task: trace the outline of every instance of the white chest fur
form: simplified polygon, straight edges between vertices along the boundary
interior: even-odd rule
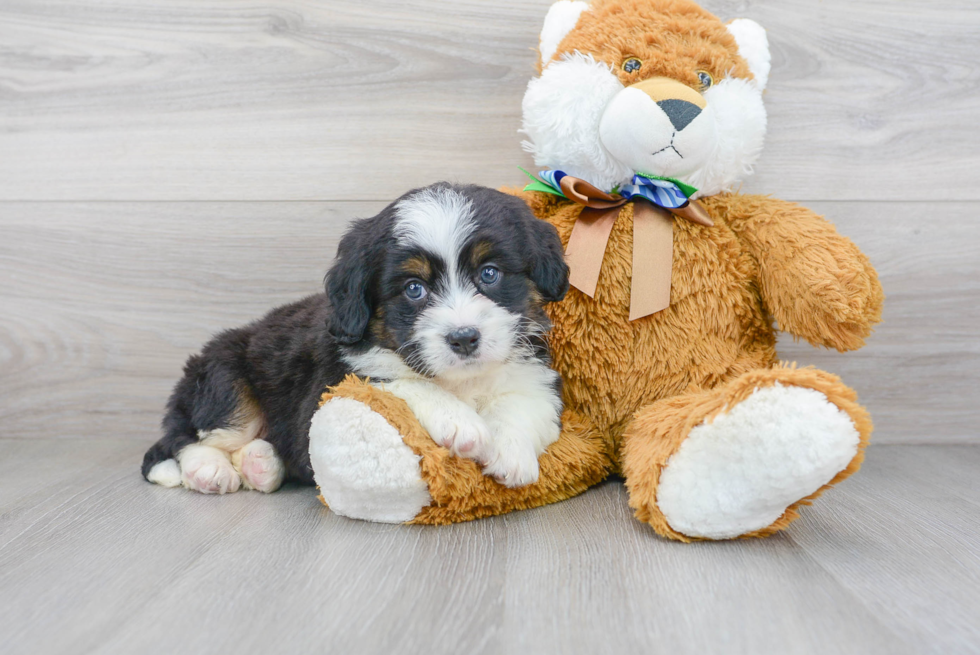
[[[537,458],[559,437],[562,404],[557,386],[558,374],[537,360],[509,362],[485,366],[473,371],[464,369],[436,378],[423,378],[413,371],[393,352],[375,348],[365,353],[345,357],[358,375],[387,380],[376,382],[378,386],[403,399],[435,441],[448,448],[456,455],[477,461],[487,474],[508,486],[522,486],[535,482],[538,476]]]

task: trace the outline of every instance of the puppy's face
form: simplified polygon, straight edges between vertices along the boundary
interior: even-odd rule
[[[352,352],[372,357],[395,356],[417,373],[429,377],[465,377],[477,374],[489,365],[533,357],[548,322],[541,308],[545,302],[562,299],[568,287],[567,270],[555,228],[535,218],[521,200],[484,187],[438,184],[408,193],[374,218],[356,222],[340,244],[337,263],[328,275],[327,290],[332,302],[331,333]]]

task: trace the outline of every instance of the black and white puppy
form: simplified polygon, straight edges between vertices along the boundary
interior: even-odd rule
[[[409,192],[374,217],[355,221],[340,242],[337,261],[326,276],[325,292],[276,309],[255,323],[221,333],[190,359],[168,403],[163,436],[145,455],[142,471],[147,480],[166,486],[182,485],[206,493],[227,493],[243,487],[272,492],[286,479],[313,484],[308,449],[308,430],[322,392],[352,372],[404,399],[434,440],[461,456],[477,460],[485,472],[509,487],[530,484],[538,478],[538,456],[559,437],[561,409],[560,377],[550,368],[543,303],[560,300],[568,290],[568,272],[555,228],[535,218],[521,200],[488,188],[441,183]]]

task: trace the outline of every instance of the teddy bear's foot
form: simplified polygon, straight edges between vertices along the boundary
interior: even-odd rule
[[[675,447],[657,458],[658,479],[638,486],[631,476],[645,474],[635,468],[639,441],[627,456],[627,484],[631,486],[631,504],[641,507],[647,519],[669,537],[723,539],[752,535],[761,537],[783,528],[797,516],[795,508],[819,494],[825,487],[858,469],[860,453],[871,430],[865,411],[854,403],[854,394],[831,375],[810,369],[779,368],[746,374],[722,388],[672,399],[666,406],[655,405],[649,409],[661,412],[661,419],[681,421],[660,426],[671,437]],[[647,415],[637,418],[641,423],[655,417]],[[653,495],[641,501],[644,491]],[[635,431],[629,438],[640,437]]]
[[[367,405],[351,398],[335,397],[327,401],[314,415],[310,430],[310,460],[323,501],[333,512],[347,517],[379,522],[399,523],[413,519],[431,500],[426,483],[421,478],[419,465],[420,459],[403,441],[400,433],[382,416]]]
[[[507,488],[482,472],[479,464],[471,459],[458,457],[432,439],[403,400],[352,375],[322,396],[322,403],[310,426],[310,459],[323,502],[334,511],[347,516],[377,521],[445,524],[501,514],[518,509],[527,509],[572,497],[605,478],[612,467],[605,440],[585,418],[568,410],[563,414],[561,435],[538,460],[539,476],[535,483],[517,488]]]
[[[847,414],[835,406],[819,391],[778,384],[755,391],[746,399],[713,419],[695,427],[661,473],[658,491],[658,505],[672,528],[686,535],[714,539],[732,538],[764,528],[775,522],[791,504],[814,493],[845,468],[858,452],[859,434]]]

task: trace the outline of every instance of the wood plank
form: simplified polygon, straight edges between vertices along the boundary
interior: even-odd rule
[[[5,205],[0,221],[5,239],[0,244],[0,362],[0,435],[11,437],[86,437],[95,434],[154,441],[164,403],[186,359],[214,333],[254,320],[276,305],[319,291],[342,231],[352,217],[374,214],[381,206],[377,203],[304,204],[200,203],[27,204]]]
[[[138,0],[121,4],[107,0],[8,0],[0,11],[0,199],[144,200],[245,199],[387,199],[415,186],[446,178],[496,185],[523,183],[517,164],[531,165],[519,146],[520,101],[533,68],[538,31],[550,0],[423,0],[410,6],[395,1],[310,3],[299,0],[271,0],[258,6],[237,0],[210,5],[194,0]],[[726,19],[745,15],[768,27],[774,64],[767,100],[770,116],[767,152],[744,189],[794,199],[980,199],[973,173],[980,164],[980,97],[970,92],[980,81],[980,7],[971,0],[896,5],[889,0],[767,0],[748,4],[731,0],[706,0],[704,5]]]
[[[0,486],[0,625],[0,648],[6,653],[166,653],[201,650],[252,652],[263,650],[378,653],[401,652],[613,652],[960,653],[980,643],[970,619],[978,612],[980,561],[975,535],[980,523],[977,489],[966,490],[980,463],[980,448],[943,446],[871,447],[865,470],[814,504],[788,533],[766,540],[686,545],[662,540],[632,518],[622,483],[610,481],[573,500],[539,509],[461,525],[433,528],[380,525],[342,519],[321,508],[309,488],[290,487],[271,495],[247,492],[217,497],[151,486],[137,476],[139,449],[123,439],[114,451],[106,443],[77,454],[77,476],[55,480],[26,497],[12,498],[13,486]],[[9,445],[0,440],[3,465],[15,470],[52,456],[63,443],[47,439]],[[950,494],[942,478],[918,473],[924,459],[948,466],[959,487]]]
[[[509,623],[522,652],[687,653],[910,653],[876,617],[828,579],[827,573],[784,534],[767,540],[686,544],[664,541],[632,517],[624,486],[610,481],[582,498],[527,515],[512,515],[509,542],[519,546],[509,550],[507,600]]]
[[[871,449],[864,469],[836,491],[819,501],[819,511],[805,513],[799,528],[791,531],[791,539],[863,603],[875,617],[917,653],[974,654],[980,647],[980,546],[980,487],[975,484],[980,467],[980,449],[973,447],[944,447],[891,446]]]
[[[0,398],[0,435],[15,438],[125,436],[147,442],[155,439],[163,404],[187,357],[213,333],[253,320],[272,307],[317,291],[348,219],[373,214],[383,205],[368,203],[5,203],[0,221],[4,239],[0,245]],[[980,443],[980,344],[976,337],[980,316],[980,225],[973,219],[980,209],[976,203],[944,203],[942,229],[934,229],[933,206],[914,203],[823,203],[811,204],[832,219],[867,252],[880,271],[886,293],[885,320],[863,350],[842,355],[781,339],[782,358],[817,365],[842,375],[871,410],[877,426],[876,443]]]

